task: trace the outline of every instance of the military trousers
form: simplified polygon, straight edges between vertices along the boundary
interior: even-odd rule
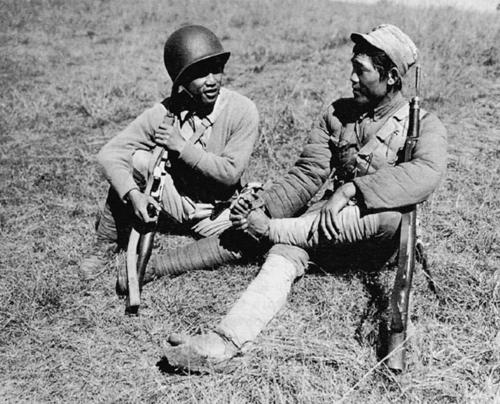
[[[319,230],[311,232],[312,225],[325,202],[319,202],[311,207],[303,216],[297,218],[271,219],[269,237],[274,244],[259,273],[217,327],[216,331],[232,341],[236,346],[243,349],[251,343],[271,320],[284,306],[294,281],[303,274],[310,260],[324,267],[359,265],[381,266],[394,254],[398,245],[398,236],[402,213],[392,211],[361,215],[358,206],[347,206],[339,213],[339,237],[333,240],[329,240],[321,234]]]
[[[180,224],[183,229],[196,235],[203,237],[219,234],[232,226],[229,217],[229,209],[226,209],[215,218],[210,218],[214,208],[213,204],[205,203],[196,203],[187,196],[180,194],[176,188],[172,177],[167,172],[161,199],[162,214],[175,223]],[[126,248],[131,228],[136,224],[140,225],[130,203],[122,200],[114,189],[110,187],[104,206],[101,211],[96,225],[97,237],[98,242],[116,242],[120,248]],[[137,150],[132,157],[133,176],[138,188],[143,192],[146,186],[146,178],[150,174],[151,164],[154,157],[152,152]]]
[[[305,249],[316,264],[327,267],[363,265],[361,266],[382,264],[394,253],[398,246],[399,236],[399,230],[402,214],[397,211],[385,211],[366,214],[362,214],[358,206],[354,205],[348,205],[338,213],[338,237],[330,240],[325,237],[319,228],[312,229],[313,222],[315,221],[326,201],[320,201],[312,206],[305,214],[297,218],[271,219],[269,237],[274,244],[292,245]]]

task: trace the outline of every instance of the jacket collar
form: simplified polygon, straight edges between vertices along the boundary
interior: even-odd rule
[[[386,117],[392,114],[402,107],[407,101],[402,95],[401,92],[397,92],[392,98],[374,108],[369,115],[371,115],[374,121],[377,121]]]

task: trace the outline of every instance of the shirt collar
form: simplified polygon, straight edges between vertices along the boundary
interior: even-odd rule
[[[222,109],[224,108],[228,101],[228,92],[225,88],[221,87],[219,95],[216,101],[213,109],[211,113],[207,115],[200,117],[199,116],[200,120],[206,122],[208,127],[209,126],[213,125],[217,117]],[[190,117],[194,116],[198,116],[195,111],[187,110],[183,110],[178,114],[181,119],[181,125],[185,123]]]

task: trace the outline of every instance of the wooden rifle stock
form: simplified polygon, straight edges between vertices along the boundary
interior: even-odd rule
[[[126,313],[134,315],[138,313],[141,297],[142,286],[146,268],[152,251],[159,213],[157,211],[157,217],[156,221],[144,225],[139,228],[132,228],[128,243],[126,264],[127,266],[127,273],[128,295],[126,303]],[[153,197],[156,201],[161,202],[163,187],[165,181],[166,169],[168,165],[168,152],[162,148],[154,164],[152,175],[148,177],[144,193]],[[172,115],[168,113],[167,118],[172,119]]]
[[[415,263],[416,235],[416,222],[417,208],[415,204],[407,207],[402,216],[401,224],[398,262],[398,266],[391,298],[391,307],[392,315],[389,333],[389,337],[387,366],[394,371],[399,372],[403,371],[405,367],[406,339],[407,335],[408,315],[409,302]],[[413,149],[418,139],[420,131],[420,101],[418,92],[419,82],[419,68],[417,65],[416,72],[416,95],[410,100],[409,124],[407,136],[404,147],[404,151],[403,162],[411,161]]]

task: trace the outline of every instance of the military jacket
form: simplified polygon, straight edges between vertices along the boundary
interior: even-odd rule
[[[360,111],[352,98],[340,99],[331,104],[317,126],[311,133],[301,155],[293,167],[262,195],[268,212],[274,217],[286,217],[298,214],[332,173],[340,182],[353,181],[362,200],[363,207],[368,210],[390,210],[421,202],[429,197],[436,188],[445,171],[446,165],[446,130],[437,117],[430,113],[422,113],[420,136],[410,162],[399,164],[399,158],[406,137],[408,110],[408,103],[399,92],[392,100],[370,111]]]

